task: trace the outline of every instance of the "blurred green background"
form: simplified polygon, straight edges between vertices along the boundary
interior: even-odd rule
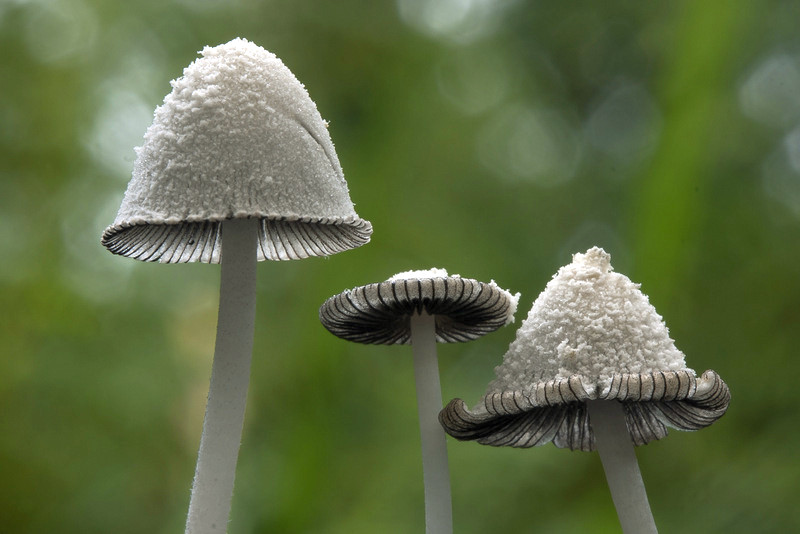
[[[716,369],[729,384],[734,398],[726,417],[699,433],[672,432],[665,440],[637,449],[655,518],[662,532],[791,532],[800,524],[796,495],[800,480],[798,394],[800,326],[800,6],[795,0],[575,1],[454,0],[338,1],[0,0],[0,531],[11,533],[182,533],[210,375],[219,281],[219,266],[147,264],[109,254],[99,243],[100,232],[113,220],[153,110],[202,47],[244,36],[280,56],[307,88],[327,121],[360,215],[375,225],[371,244],[330,258],[259,264],[259,289],[253,373],[229,533],[418,533],[424,530],[421,470],[411,356],[409,348],[359,346],[331,337],[317,321],[317,308],[331,294],[411,269],[438,267],[522,292],[517,326],[557,268],[594,244],[609,250],[616,270],[641,283],[694,370]],[[598,456],[546,446],[528,450],[498,449],[449,440],[456,533],[619,531]],[[514,325],[472,343],[439,347],[444,397],[477,402],[514,335]]]

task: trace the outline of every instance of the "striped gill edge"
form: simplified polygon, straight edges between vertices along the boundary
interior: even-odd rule
[[[321,323],[334,335],[351,341],[368,344],[410,344],[410,316],[423,310],[435,316],[437,342],[463,342],[478,338],[505,325],[511,302],[506,293],[492,285],[466,278],[456,277],[434,277],[395,280],[372,284],[345,291],[328,299],[320,308],[319,315]]]
[[[131,225],[120,225],[107,228],[102,235],[101,242],[111,253],[149,262],[174,263],[202,262],[207,263],[219,263],[221,247],[220,233],[223,220],[209,221],[166,223],[139,223]],[[327,256],[361,246],[369,241],[373,229],[367,220],[265,218],[260,218],[257,260],[291,260],[319,256]]]
[[[584,383],[584,379],[578,375],[538,383],[524,391],[505,391],[484,396],[482,409],[470,411],[461,399],[454,399],[440,412],[440,421],[447,433],[459,440],[474,440],[480,443],[493,446],[531,447],[553,442],[556,447],[587,451],[595,450],[594,438],[584,401],[591,399],[614,400],[622,402],[625,410],[627,427],[636,446],[667,436],[667,427],[683,430],[697,430],[713,423],[725,413],[730,400],[730,390],[716,372],[708,370],[699,379],[689,370],[680,370],[640,374],[624,373],[616,375],[605,389],[597,393],[594,384]]]

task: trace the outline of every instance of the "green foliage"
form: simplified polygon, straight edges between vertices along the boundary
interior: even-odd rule
[[[199,49],[242,35],[278,55],[306,86],[326,118],[360,215],[375,225],[371,244],[330,258],[259,265],[258,313],[252,378],[230,528],[236,533],[403,534],[423,531],[422,480],[410,349],[351,345],[328,334],[317,321],[317,308],[329,295],[406,270],[437,267],[522,292],[518,324],[556,269],[593,244],[610,251],[616,268],[642,284],[694,370],[715,369],[728,383],[734,396],[727,416],[701,433],[679,433],[637,450],[656,521],[663,532],[789,532],[800,522],[793,497],[799,477],[794,419],[800,338],[800,18],[792,1],[561,2],[398,0],[394,2],[189,1],[7,0],[0,4],[0,371],[0,531],[19,533],[178,533],[184,525],[213,352],[219,267],[204,265],[152,265],[110,255],[99,245],[99,234],[113,219],[151,113]],[[531,450],[497,449],[449,441],[456,532],[618,532],[618,524],[597,456],[545,447]],[[471,344],[440,347],[444,397],[477,401],[515,332],[508,327]]]

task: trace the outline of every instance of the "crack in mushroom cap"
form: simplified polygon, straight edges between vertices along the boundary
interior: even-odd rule
[[[640,445],[665,436],[667,426],[683,430],[695,430],[709,425],[724,414],[730,399],[728,387],[714,371],[708,371],[698,380],[693,370],[686,367],[683,354],[675,346],[662,319],[636,284],[623,275],[612,272],[609,255],[597,246],[582,254],[575,254],[571,264],[561,268],[537,299],[500,365],[481,403],[471,411],[459,398],[451,401],[439,415],[446,432],[459,439],[476,440],[483,444],[528,447],[552,442],[559,447],[592,451],[594,441],[585,405],[586,400],[601,399],[623,402],[629,432],[634,443]]]
[[[285,260],[332,254],[367,244],[372,231],[371,224],[357,216],[326,124],[306,90],[277,56],[244,39],[237,38],[223,45],[203,48],[202,55],[184,70],[183,76],[171,82],[172,90],[156,110],[141,147],[137,147],[133,173],[115,221],[103,233],[102,242],[111,252],[145,261],[218,263],[219,259],[221,221],[234,218],[260,218],[258,259]]]
[[[411,271],[399,274],[384,282],[370,284],[345,291],[328,299],[320,308],[319,317],[324,327],[338,337],[351,341],[367,344],[410,344],[410,315],[424,311],[435,316],[437,342],[464,342],[478,338],[514,321],[519,296],[502,289],[495,282],[485,283],[456,275],[448,276],[444,269],[434,269],[427,271]]]

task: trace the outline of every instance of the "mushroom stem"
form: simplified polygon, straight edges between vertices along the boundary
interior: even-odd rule
[[[593,430],[597,448],[622,528],[624,534],[648,534],[657,532],[633,446],[626,424],[624,408],[620,401],[592,400],[587,402],[590,423]]]
[[[427,534],[452,534],[452,511],[447,448],[444,430],[439,423],[438,415],[442,408],[442,399],[436,347],[435,326],[435,317],[423,311],[419,314],[413,314],[410,319],[411,340],[413,353],[414,369],[421,438],[425,503],[426,530]]]
[[[224,533],[227,528],[233,490],[235,472],[243,425],[253,344],[256,296],[256,262],[258,219],[233,219],[222,222],[221,281],[216,343],[206,410],[186,526],[186,534]]]

